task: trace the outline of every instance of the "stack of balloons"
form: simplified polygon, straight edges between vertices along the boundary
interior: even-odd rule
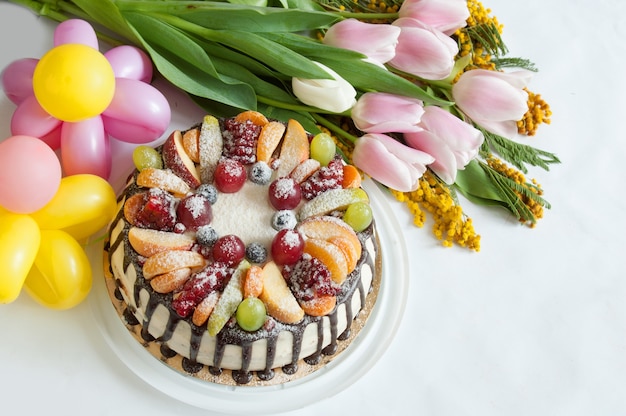
[[[0,264],[4,267],[0,279],[0,304],[13,302],[20,295],[22,288],[38,302],[50,308],[65,309],[73,307],[86,298],[92,283],[92,268],[83,244],[108,224],[118,209],[113,187],[107,182],[112,167],[111,139],[137,144],[147,143],[158,139],[168,128],[171,117],[170,107],[165,97],[149,83],[153,75],[151,61],[142,50],[129,46],[117,46],[103,54],[99,51],[96,33],[90,24],[82,20],[72,19],[59,24],[54,33],[54,46],[40,60],[27,58],[14,61],[2,73],[2,85],[7,97],[17,105],[11,121],[12,137],[0,142]]]

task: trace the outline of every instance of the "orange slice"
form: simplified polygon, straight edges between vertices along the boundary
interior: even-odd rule
[[[325,240],[310,238],[305,241],[304,252],[318,259],[327,267],[331,274],[331,278],[335,283],[340,284],[346,279],[348,272],[348,265],[345,254],[343,252],[339,247]]]

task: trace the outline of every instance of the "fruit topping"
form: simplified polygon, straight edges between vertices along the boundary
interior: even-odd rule
[[[254,242],[247,245],[245,251],[247,260],[251,262],[251,263],[255,263],[259,264],[264,263],[267,259],[267,249],[263,245],[259,243]]]
[[[235,312],[243,299],[242,284],[243,278],[247,272],[247,270],[250,266],[248,262],[243,260],[239,265],[229,280],[214,308],[208,320],[207,326],[209,335],[214,336],[221,330]]]
[[[274,261],[281,266],[296,263],[302,255],[304,250],[305,243],[299,232],[289,229],[283,229],[278,232],[274,238],[271,245],[271,254]]]
[[[192,231],[197,231],[201,227],[209,224],[212,220],[212,212],[211,205],[207,198],[199,194],[192,194],[182,199],[178,205],[176,212],[177,212],[177,221],[185,226],[186,229]]]
[[[214,182],[216,187],[220,192],[227,193],[236,193],[242,188],[245,183],[247,176],[246,171],[242,163],[235,159],[223,158],[218,163],[214,175]]]
[[[329,190],[334,189],[341,188],[343,180],[343,162],[338,157],[329,162],[327,166],[323,166],[304,181],[301,185],[303,197],[308,200],[310,200],[319,195]]]
[[[204,257],[194,251],[180,250],[169,250],[167,251],[159,252],[148,258],[143,265],[143,277],[148,280],[156,276],[179,269],[184,268],[196,269],[204,267],[205,261]]]
[[[132,158],[134,164],[138,171],[141,171],[148,168],[162,169],[163,165],[163,161],[161,156],[157,150],[149,146],[145,145],[138,145],[133,151]]]
[[[169,192],[178,197],[182,197],[190,192],[190,188],[188,184],[170,170],[157,169],[155,168],[149,167],[144,169],[137,175],[136,182],[139,186],[150,188],[160,188]]]
[[[215,229],[209,225],[199,226],[196,232],[196,241],[201,245],[207,247],[212,247],[218,239],[218,235]]]
[[[262,127],[269,122],[267,118],[261,113],[257,111],[252,110],[248,110],[240,113],[236,115],[234,119],[236,122],[243,123],[249,121],[258,126]]]
[[[348,272],[348,263],[345,255],[339,247],[332,243],[321,239],[310,238],[305,241],[304,248],[304,252],[321,261],[329,270],[333,281],[340,284],[346,279]]]
[[[222,291],[232,274],[233,270],[224,264],[218,263],[210,263],[205,268],[191,276],[185,283],[180,291],[174,298],[172,302],[172,307],[182,318],[187,317],[198,304],[210,293],[216,291]]]
[[[304,317],[304,312],[298,303],[294,295],[289,289],[280,269],[274,262],[270,261],[263,268],[263,290],[259,297],[265,305],[268,314],[278,321],[289,324],[298,322]]]
[[[200,177],[202,183],[209,183],[213,181],[214,173],[219,161],[222,156],[223,140],[219,122],[215,117],[208,115],[204,117],[200,130],[199,141]]]
[[[295,167],[305,160],[309,158],[309,144],[308,135],[300,123],[292,119],[288,121],[287,127],[280,150],[280,164],[277,170],[277,177],[283,177],[288,176]]]
[[[205,197],[212,205],[216,203],[217,201],[218,193],[217,189],[214,185],[210,184],[202,184],[196,189],[196,193],[201,195]]]
[[[366,202],[356,202],[349,205],[346,210],[343,217],[343,221],[352,227],[356,232],[360,232],[366,229],[371,224],[373,217],[371,206]]]
[[[337,300],[336,296],[322,296],[307,300],[299,300],[299,303],[305,312],[307,314],[313,316],[324,316],[329,314],[332,312],[336,305]]]
[[[272,121],[263,126],[258,139],[256,153],[257,161],[269,162],[270,161],[282,138],[286,128],[284,124],[276,121]]]
[[[292,172],[288,175],[293,179],[299,184],[303,182],[316,172],[321,167],[320,162],[314,159],[306,159],[294,168]]]
[[[176,130],[167,138],[162,147],[162,155],[165,167],[169,169],[184,181],[193,189],[197,188],[201,183],[200,176],[195,164],[184,149],[182,142],[182,136],[180,131]]]
[[[258,161],[252,165],[250,171],[249,176],[251,181],[256,184],[261,185],[266,185],[270,183],[273,171],[267,163],[263,161]]]
[[[132,224],[140,227],[166,231],[173,231],[176,221],[176,199],[169,193],[158,188],[152,188],[146,192],[136,194],[131,197],[125,202],[124,213],[127,220]]]
[[[287,281],[289,286],[298,300],[309,301],[317,297],[324,296],[334,296],[340,293],[340,286],[332,280],[331,273],[324,263],[318,259],[306,253],[298,262],[290,266],[285,266],[283,272]]]
[[[199,163],[199,132],[200,132],[199,128],[193,128],[186,131],[182,134],[182,144],[185,151],[191,160],[196,163]]]
[[[154,291],[158,293],[170,293],[182,286],[187,281],[191,275],[191,268],[179,268],[166,273],[158,275],[150,280],[150,284]]]
[[[135,227],[131,227],[128,233],[128,239],[130,244],[137,253],[145,257],[150,257],[159,252],[171,250],[189,250],[195,241],[188,235],[151,229]]]
[[[255,265],[251,265],[246,274],[244,278],[243,285],[243,294],[244,298],[253,297],[259,297],[262,292],[263,288],[263,282],[262,267]]]
[[[236,319],[239,326],[244,330],[250,332],[255,331],[262,327],[267,318],[267,314],[265,304],[258,297],[246,297],[238,306],[236,312]]]
[[[369,202],[369,199],[365,191],[359,188],[339,188],[332,189],[320,194],[316,197],[304,204],[301,208],[299,214],[301,220],[314,216],[325,215],[336,210],[344,210],[349,205],[355,202]]]
[[[237,264],[243,260],[245,256],[245,246],[242,240],[235,235],[230,234],[217,239],[213,246],[212,252],[214,260],[228,265],[233,266]]]
[[[270,184],[268,193],[270,202],[275,209],[280,210],[288,210],[296,208],[302,199],[300,186],[291,178],[287,177],[283,177],[275,180]]]
[[[353,165],[343,165],[343,173],[342,188],[359,188],[362,182],[362,178],[360,173],[358,169]]]
[[[192,321],[196,326],[200,326],[204,325],[207,321],[213,310],[220,296],[219,292],[210,292],[195,308],[192,317]]]
[[[237,121],[233,118],[224,120],[224,127],[222,132],[223,142],[224,143],[223,156],[236,160],[244,164],[251,164],[256,161],[257,141],[261,127],[248,120],[242,123]]]
[[[294,229],[297,224],[297,220],[296,216],[293,211],[289,210],[279,210],[274,213],[272,217],[272,226],[275,230],[279,231],[283,229]]]
[[[336,146],[334,141],[330,135],[326,133],[320,133],[314,136],[310,144],[310,148],[311,158],[316,160],[323,166],[327,166],[330,161],[335,157],[336,151]]]

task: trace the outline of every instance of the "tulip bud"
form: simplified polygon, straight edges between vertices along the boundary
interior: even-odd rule
[[[426,166],[434,161],[433,157],[421,151],[409,147],[386,135],[380,134],[366,134],[357,140],[352,155],[352,160],[355,166],[382,184],[400,192],[409,192],[417,189],[419,179],[426,170]]]
[[[399,18],[392,24],[401,28],[395,57],[388,62],[392,67],[428,80],[440,80],[449,76],[454,66],[454,59],[459,50],[456,42],[441,32],[417,20],[409,18]]]
[[[366,93],[360,97],[353,109],[351,115],[356,127],[360,130],[369,133],[410,132],[420,131],[422,129],[418,125],[421,117],[424,112],[422,101],[414,98],[400,96],[387,93]]]
[[[466,0],[405,0],[402,4],[399,10],[399,18],[409,17],[418,20],[431,27],[442,32],[447,35],[451,35],[458,29],[466,26],[466,22],[470,15]]]
[[[526,70],[522,70],[509,73],[478,69],[465,72],[453,86],[452,91],[453,98],[457,106],[474,122],[490,132],[504,137],[511,138],[517,134],[517,121],[522,119],[528,108],[527,102],[528,94],[524,89],[528,83],[532,73]]]
[[[342,78],[333,70],[318,62],[313,62],[334,78],[332,79],[310,79],[292,78],[292,88],[294,93],[299,100],[305,104],[336,113],[341,113],[350,109],[356,103],[356,92],[352,85]]]
[[[366,56],[370,62],[381,65],[387,62],[393,58],[395,54],[395,50],[400,32],[400,28],[386,24],[373,24],[362,22],[356,19],[346,19],[330,27],[324,37],[323,43],[333,46],[359,52]]]

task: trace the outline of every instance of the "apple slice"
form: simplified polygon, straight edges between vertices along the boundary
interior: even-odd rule
[[[182,141],[183,147],[190,158],[194,163],[199,163],[199,128],[193,128],[186,131],[182,134]]]
[[[139,186],[151,188],[160,188],[169,192],[180,198],[188,194],[191,189],[186,182],[170,170],[151,168],[144,169],[137,175],[136,182]]]
[[[223,139],[219,122],[217,118],[208,115],[204,117],[200,130],[199,141],[199,152],[200,176],[203,183],[209,183],[213,182],[214,173],[218,163],[222,155],[223,145]]]
[[[278,321],[289,324],[299,322],[304,316],[304,312],[298,303],[295,297],[289,289],[280,269],[272,260],[263,267],[262,276],[263,274],[263,289],[259,297],[265,304],[267,309],[268,314]]]
[[[299,164],[290,172],[289,177],[299,184],[303,182],[319,170],[321,166],[320,162],[315,159],[309,159],[311,158],[305,160]]]
[[[261,161],[269,163],[275,150],[278,146],[282,138],[286,128],[284,124],[280,122],[272,121],[263,126],[257,142],[257,152],[256,157],[257,161]]]
[[[154,277],[177,269],[186,268],[194,269],[203,267],[205,263],[204,257],[200,254],[194,251],[180,250],[169,250],[167,251],[159,252],[148,258],[143,265],[143,277],[148,280],[154,278]]]
[[[187,235],[177,233],[137,227],[131,227],[128,233],[128,238],[131,245],[138,254],[147,258],[163,251],[174,250],[189,250],[194,243],[194,239]]]
[[[182,179],[193,189],[197,188],[201,183],[200,177],[197,169],[194,163],[185,150],[182,143],[182,136],[180,130],[175,130],[164,143],[162,149],[162,154],[165,167],[169,169]]]
[[[336,245],[325,240],[313,238],[305,239],[304,252],[318,259],[327,267],[331,274],[331,278],[335,283],[340,284],[344,282],[348,274],[348,263],[345,255],[341,249]]]
[[[320,194],[303,205],[299,213],[300,221],[313,216],[325,215],[333,211],[346,209],[348,205],[357,202],[369,202],[369,198],[366,192],[360,188],[338,188],[329,190]]]
[[[236,311],[238,306],[243,299],[243,293],[242,289],[243,279],[250,265],[248,261],[244,259],[239,264],[228,282],[208,319],[207,328],[210,336],[216,336]]]
[[[354,269],[361,255],[362,249],[361,243],[355,231],[347,224],[339,218],[331,216],[315,216],[307,219],[298,224],[297,229],[305,238],[311,238],[322,239],[337,245],[344,253],[348,262],[348,274]]]
[[[278,178],[287,176],[297,166],[306,159],[308,159],[310,154],[308,137],[306,132],[300,123],[295,120],[291,119],[288,122],[286,130],[281,147],[279,157],[280,163],[277,170],[277,176]]]

